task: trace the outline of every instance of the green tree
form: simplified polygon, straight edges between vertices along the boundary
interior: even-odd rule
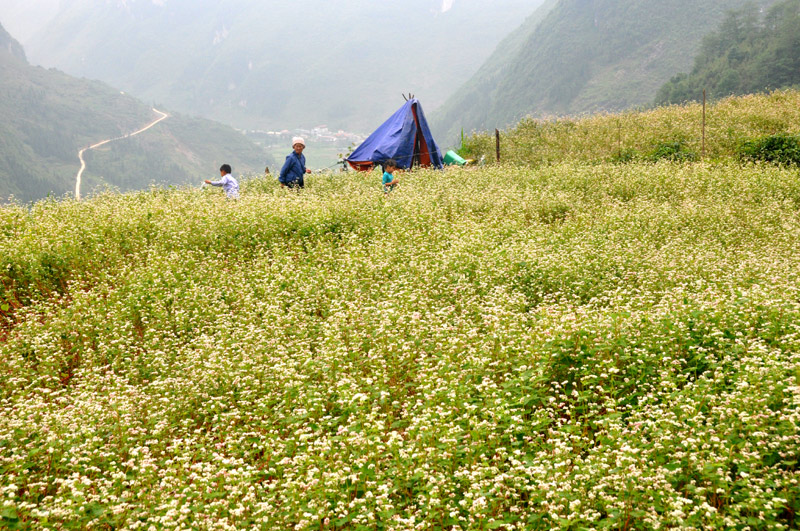
[[[800,0],[785,0],[774,5],[762,16],[755,4],[728,13],[718,30],[705,37],[691,73],[676,75],[658,91],[655,104],[667,104],[698,100],[704,88],[712,99],[738,94],[745,94],[800,85]]]

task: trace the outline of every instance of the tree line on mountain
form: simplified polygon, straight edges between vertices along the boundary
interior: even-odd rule
[[[682,73],[675,76],[660,89],[655,99],[656,105],[671,104],[701,100],[704,88],[710,99],[800,86],[800,0],[783,0],[765,11],[754,5],[731,11],[716,31],[706,36],[690,73]]]

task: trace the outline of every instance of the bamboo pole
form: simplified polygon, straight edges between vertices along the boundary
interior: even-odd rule
[[[705,159],[706,130],[706,89],[703,89],[703,103],[702,126],[702,140],[701,155],[701,159]]]

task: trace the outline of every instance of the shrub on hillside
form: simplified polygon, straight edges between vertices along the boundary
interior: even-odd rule
[[[759,161],[775,163],[785,165],[800,165],[800,135],[793,135],[781,133],[741,142],[738,148],[738,155],[741,160],[749,162],[755,162]]]
[[[646,155],[645,159],[655,162],[655,161],[666,160],[682,162],[689,162],[697,160],[697,153],[688,149],[684,140],[674,140],[676,141],[661,142],[657,143],[651,152]]]
[[[636,150],[631,148],[622,149],[615,153],[609,160],[613,163],[620,164],[631,163],[636,161],[640,159],[640,154]]]

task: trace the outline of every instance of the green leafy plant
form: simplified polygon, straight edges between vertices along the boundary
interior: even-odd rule
[[[739,158],[744,161],[755,162],[768,162],[787,165],[800,165],[800,135],[794,135],[782,133],[763,137],[751,140],[746,140],[740,143],[738,151]]]
[[[609,160],[613,163],[621,164],[630,163],[640,158],[640,154],[635,149],[631,148],[628,148],[617,151]]]
[[[697,153],[688,149],[685,142],[681,140],[675,140],[677,141],[661,142],[657,143],[650,152],[646,154],[645,159],[655,162],[655,161],[664,160],[684,162],[689,162],[697,160]]]

